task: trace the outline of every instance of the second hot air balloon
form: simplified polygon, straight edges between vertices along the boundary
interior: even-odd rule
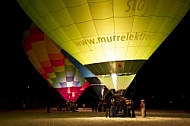
[[[46,35],[35,25],[32,23],[30,29],[25,31],[24,34],[23,41],[23,45],[26,53],[30,61],[33,65],[43,77],[47,80],[50,85],[51,86],[55,88],[66,101],[70,102],[70,101],[74,102],[79,98],[86,88],[90,86],[90,83],[82,76],[78,70],[69,60],[69,59],[62,54],[59,47]]]

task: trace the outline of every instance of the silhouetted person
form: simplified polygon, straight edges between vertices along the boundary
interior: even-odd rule
[[[110,117],[110,113],[111,105],[111,101],[109,100],[107,100],[105,105],[106,111],[106,118],[109,117]]]
[[[117,117],[117,112],[116,114],[117,108],[115,104],[113,105],[111,111],[112,109],[112,117]]]
[[[95,110],[95,104],[96,103],[92,102],[92,107],[91,105],[92,109],[92,112],[96,111]]]
[[[48,102],[47,105],[47,113],[50,113],[50,102]]]
[[[131,117],[131,104],[130,100],[126,100],[127,112],[127,117]]]
[[[136,115],[135,114],[135,110],[134,103],[131,99],[131,116],[133,119]]]
[[[98,105],[96,101],[94,104],[95,113],[96,112],[98,112]]]
[[[25,109],[25,103],[26,102],[22,101],[22,111],[26,110]]]

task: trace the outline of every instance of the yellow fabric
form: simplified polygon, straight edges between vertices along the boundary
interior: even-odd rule
[[[117,82],[116,86],[117,90],[124,89],[124,90],[130,85],[134,78],[135,78],[136,74],[132,75],[126,76],[117,76],[117,78],[116,82]],[[104,83],[108,89],[115,89],[113,81],[111,76],[98,76],[98,77],[103,85]]]
[[[172,31],[181,20],[189,9],[190,1],[188,0],[113,0],[64,0],[37,0],[33,1],[27,0],[17,0],[20,5],[33,21],[38,26],[58,45],[65,50],[76,59],[84,65],[108,61],[131,60],[139,59],[147,60],[154,52]]]

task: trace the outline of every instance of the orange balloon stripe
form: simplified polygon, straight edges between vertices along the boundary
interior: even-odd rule
[[[59,53],[55,53],[57,54],[48,54],[51,61],[52,60],[63,60],[63,54]]]
[[[38,71],[42,74],[46,73],[45,72],[45,70],[41,67],[42,68],[38,68]]]
[[[43,61],[45,62],[40,62],[40,64],[41,64],[43,68],[50,67],[51,66],[51,62],[49,61]]]

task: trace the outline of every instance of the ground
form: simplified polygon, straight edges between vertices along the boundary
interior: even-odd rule
[[[27,109],[24,111],[20,110],[10,111],[1,111],[0,114],[0,126],[6,126],[4,125],[15,126],[67,126],[82,126],[86,125],[91,126],[107,126],[105,125],[114,126],[119,126],[123,125],[128,126],[168,126],[168,125],[173,126],[180,126],[178,125],[186,126],[190,126],[190,113],[188,113],[182,110],[147,110],[147,117],[143,118],[144,117],[141,117],[140,111],[136,110],[136,118],[124,117],[105,118],[105,112],[91,112],[91,108],[79,108],[79,112],[74,112],[58,111],[55,109],[51,109],[50,113],[47,113],[46,109],[34,110],[27,110]]]

